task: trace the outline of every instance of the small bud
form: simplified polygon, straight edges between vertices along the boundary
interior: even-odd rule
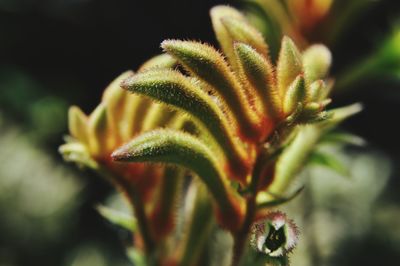
[[[316,102],[322,100],[325,93],[326,88],[327,89],[323,80],[317,80],[312,83],[311,84],[309,88],[309,100],[312,101]]]
[[[90,116],[88,125],[90,153],[95,157],[99,157],[106,156],[109,151],[110,146],[109,130],[110,130],[108,121],[107,116],[107,110],[105,105],[101,103],[95,109]]]
[[[300,115],[297,119],[297,122],[302,123],[313,123],[322,121],[328,118],[327,113],[323,111],[324,107],[324,105],[320,103],[314,102],[310,102],[305,105]],[[327,103],[329,102],[325,102],[323,103]]]
[[[68,114],[68,122],[70,134],[75,138],[81,142],[87,144],[88,140],[87,131],[87,126],[88,120],[87,116],[83,113],[79,107],[75,106],[71,106],[69,109]]]
[[[304,103],[307,97],[306,85],[305,82],[304,75],[298,75],[291,85],[289,87],[286,93],[283,104],[283,110],[286,115],[290,114],[295,110],[299,103]]]
[[[313,45],[306,50],[303,54],[303,62],[305,74],[307,81],[311,83],[317,80],[326,78],[330,68],[332,60],[332,56],[331,53],[327,47],[318,43],[317,45]]]
[[[257,52],[261,54],[266,58],[268,58],[268,47],[264,40],[263,35],[250,25],[250,24],[243,20],[230,17],[221,18],[223,24],[231,37],[232,44],[235,42],[241,42],[249,45],[254,48]]]
[[[262,109],[267,113],[267,116],[273,120],[281,117],[281,103],[275,84],[272,64],[250,46],[243,43],[235,43],[235,50],[243,77],[252,87],[262,105]]]
[[[127,97],[123,115],[120,122],[121,128],[120,130],[121,132],[122,141],[125,142],[129,140],[134,136],[140,133],[145,118],[147,113],[151,106],[152,106],[153,102],[149,99],[140,95],[135,95],[129,94]]]
[[[138,71],[138,72],[142,72],[153,68],[172,68],[177,65],[177,60],[168,54],[166,54],[164,53],[153,57],[141,65]]]
[[[296,226],[292,220],[288,219],[284,213],[280,212],[271,212],[260,221],[253,224],[251,231],[251,246],[259,252],[263,253],[270,257],[281,257],[286,255],[292,251],[295,247],[297,245],[299,232]]]
[[[103,94],[102,101],[107,107],[107,117],[110,128],[112,131],[112,135],[117,143],[121,140],[120,131],[122,126],[120,122],[124,112],[125,106],[126,101],[129,94],[120,86],[121,82],[129,76],[134,73],[131,71],[126,71],[114,80],[105,90]]]
[[[174,118],[177,113],[177,111],[172,109],[165,105],[157,103],[153,103],[150,108],[146,114],[141,131],[141,132],[145,132],[159,127],[163,127],[167,124]]]
[[[303,68],[301,55],[297,47],[289,37],[284,36],[282,40],[281,48],[278,61],[277,68],[277,75],[278,91],[283,98],[290,85],[295,79],[299,74],[303,73]]]
[[[227,17],[233,18],[244,22],[246,19],[240,12],[234,8],[227,6],[223,5],[219,5],[214,7],[210,10],[210,14],[214,31],[217,39],[224,53],[227,57],[231,66],[235,70],[237,70],[235,57],[234,53],[233,42],[232,38],[230,34],[222,22],[222,18]]]

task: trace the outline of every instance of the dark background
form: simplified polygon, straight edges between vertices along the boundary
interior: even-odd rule
[[[6,123],[19,129],[36,148],[42,150],[54,160],[62,164],[57,148],[63,141],[61,136],[67,133],[66,108],[72,104],[79,105],[87,114],[98,104],[102,91],[110,81],[127,69],[135,69],[148,58],[161,52],[158,44],[165,39],[172,38],[200,40],[216,44],[208,12],[213,5],[224,3],[239,6],[237,2],[204,0],[200,1],[178,0],[169,1],[101,0],[0,0],[0,111]],[[38,244],[28,237],[21,240],[9,239],[2,232],[2,214],[0,214],[0,266],[2,257],[9,258],[5,265],[69,265],[65,258],[76,246],[85,241],[98,242],[114,257],[123,256],[123,243],[129,240],[123,232],[117,234],[93,209],[93,205],[104,200],[110,190],[109,186],[89,173],[76,171],[74,166],[69,165],[70,170],[86,182],[80,194],[81,202],[67,235],[55,242]],[[382,199],[392,203],[400,200],[400,182],[398,177],[400,158],[399,146],[400,85],[398,81],[373,81],[335,98],[335,106],[362,101],[366,110],[344,125],[346,129],[367,139],[371,146],[384,152],[394,161],[395,168]],[[371,52],[390,31],[395,20],[399,18],[400,9],[396,0],[378,2],[360,19],[352,23],[339,45],[333,48],[334,60],[333,75],[352,62]],[[371,265],[383,255],[399,259],[399,255],[384,249],[376,249],[372,240],[352,253],[356,261],[363,256],[366,264],[353,263],[353,265]],[[126,265],[127,261],[123,260],[120,265]],[[371,248],[375,249],[376,253],[371,253]]]

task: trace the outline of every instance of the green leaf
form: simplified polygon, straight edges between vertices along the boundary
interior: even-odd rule
[[[215,93],[220,96],[221,104],[225,105],[227,113],[229,114],[235,128],[239,129],[239,135],[249,140],[257,140],[260,136],[259,127],[257,126],[258,118],[251,109],[250,104],[247,99],[245,93],[240,84],[221,54],[212,47],[208,45],[196,42],[172,40],[168,40],[161,44],[162,48],[177,59],[192,75],[198,78],[210,86]]]
[[[349,176],[349,169],[339,160],[333,156],[333,155],[316,151],[310,154],[309,163],[316,165],[323,166],[334,171],[343,176]]]
[[[328,120],[318,124],[320,128],[326,130],[324,131],[329,131],[348,118],[362,111],[362,104],[358,103],[357,103],[344,107],[336,108],[328,111],[328,116],[331,118]]]
[[[131,232],[135,232],[137,228],[137,223],[135,218],[123,212],[112,209],[103,205],[98,205],[96,208],[99,213],[106,219],[113,224],[114,224],[123,228]]]
[[[273,208],[286,203],[290,201],[299,195],[304,189],[304,187],[301,187],[294,192],[288,196],[279,197],[277,196],[273,196],[271,200],[271,195],[268,191],[264,192],[260,192],[256,199],[257,203],[257,209],[268,208]]]
[[[334,131],[326,134],[322,137],[320,143],[325,143],[342,144],[358,146],[365,146],[366,144],[366,140],[365,140],[359,136],[346,132]]]
[[[219,148],[223,156],[228,159],[229,164],[243,170],[231,172],[244,179],[248,172],[245,160],[246,156],[245,152],[240,144],[236,142],[230,130],[224,115],[213,100],[195,83],[190,80],[177,71],[167,70],[151,70],[134,75],[124,81],[122,86],[133,93],[141,94],[170,105],[188,113],[198,120],[203,127],[213,136],[215,146]]]
[[[293,83],[297,76],[303,73],[303,68],[301,55],[298,49],[292,40],[288,37],[284,36],[282,40],[278,63],[277,64],[277,76],[278,90],[282,98],[286,95],[286,91],[288,90],[290,85]]]
[[[135,248],[132,247],[127,249],[127,256],[133,264],[135,266],[148,266],[147,261],[146,263],[146,258],[145,254],[141,251]]]
[[[113,160],[123,162],[146,162],[175,164],[189,169],[198,175],[207,187],[223,213],[231,215],[229,219],[234,221],[238,221],[240,214],[238,209],[239,199],[229,187],[225,174],[219,166],[219,162],[208,147],[190,134],[168,129],[160,129],[143,134],[132,140],[132,141],[116,150],[112,155]]]
[[[278,92],[276,90],[276,86],[274,79],[273,67],[269,61],[249,45],[242,43],[235,43],[235,51],[239,64],[243,79],[248,81],[256,94],[262,105],[263,111],[267,113],[270,118],[275,119],[281,116],[281,103]]]

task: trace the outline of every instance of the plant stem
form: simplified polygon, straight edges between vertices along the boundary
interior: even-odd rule
[[[115,175],[109,171],[104,167],[98,165],[98,170],[106,180],[110,182],[122,192],[126,196],[130,203],[133,209],[140,233],[143,240],[145,252],[146,254],[151,256],[155,251],[156,246],[151,236],[148,220],[144,209],[144,205],[137,192],[132,186],[129,182],[122,177]]]
[[[192,209],[186,218],[189,218],[184,231],[186,232],[184,239],[181,243],[182,254],[180,256],[178,265],[182,266],[197,265],[200,256],[206,246],[208,238],[215,220],[212,219],[212,205],[206,187],[199,182],[192,181],[191,187],[189,188],[188,197],[194,200]]]
[[[246,216],[242,227],[234,236],[233,258],[231,264],[232,266],[236,266],[240,264],[240,261],[242,257],[245,245],[250,229],[251,225],[252,225],[255,214],[256,208],[256,204],[255,197],[256,196],[252,195],[247,200]]]

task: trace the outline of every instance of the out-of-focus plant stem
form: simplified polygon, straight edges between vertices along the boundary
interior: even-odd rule
[[[189,192],[190,193],[195,193],[194,198],[193,208],[191,212],[191,221],[187,225],[187,230],[185,230],[186,234],[185,239],[182,243],[183,253],[178,266],[185,266],[198,265],[197,261],[198,262],[203,251],[206,246],[207,239],[208,239],[213,227],[214,221],[211,217],[212,217],[212,207],[210,199],[207,193],[207,190],[203,184],[197,182],[195,187],[193,182]]]
[[[99,171],[105,179],[106,179],[118,188],[127,198],[133,207],[133,211],[136,219],[140,235],[142,238],[146,254],[149,254],[151,260],[152,256],[150,255],[154,254],[156,246],[154,241],[151,235],[149,226],[150,224],[146,216],[143,203],[135,190],[129,182],[123,178],[119,176],[115,175],[111,173],[106,169],[98,165]]]

